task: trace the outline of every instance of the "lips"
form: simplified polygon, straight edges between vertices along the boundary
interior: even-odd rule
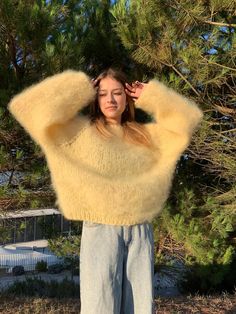
[[[105,108],[107,109],[116,109],[118,107],[111,106],[109,107]]]

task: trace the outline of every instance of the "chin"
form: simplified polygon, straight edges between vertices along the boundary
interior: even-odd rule
[[[113,118],[118,117],[119,117],[119,113],[118,115],[115,111],[114,113],[110,112],[112,113],[108,113],[107,112],[106,117],[115,117]]]

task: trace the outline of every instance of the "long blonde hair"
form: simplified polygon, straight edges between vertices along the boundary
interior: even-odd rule
[[[135,121],[135,111],[134,102],[130,96],[126,95],[127,99],[127,105],[125,110],[122,114],[121,119],[121,124],[123,128],[123,139],[137,145],[143,145],[151,149],[153,148],[153,145],[150,134],[144,125],[139,123]],[[95,126],[100,134],[106,139],[114,136],[107,127],[107,123],[104,115],[101,111],[98,102],[98,95],[95,99],[90,105],[90,116],[91,124],[95,124]],[[127,81],[125,74],[123,72],[110,68],[103,72],[97,77],[97,81],[95,87],[99,87],[100,82],[103,78],[110,77],[114,79],[119,82],[126,88],[125,84]]]

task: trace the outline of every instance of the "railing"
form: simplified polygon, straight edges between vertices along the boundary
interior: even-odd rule
[[[8,269],[7,270],[7,272],[11,272],[13,267],[15,266],[19,266],[19,265],[23,266],[26,271],[31,271],[35,270],[35,267],[38,261],[43,261],[47,262],[47,266],[55,264],[62,261],[61,260],[61,259],[53,255],[40,254],[36,252],[28,252],[30,253],[21,254],[17,254],[7,255],[9,254],[4,255],[0,255],[0,268]]]

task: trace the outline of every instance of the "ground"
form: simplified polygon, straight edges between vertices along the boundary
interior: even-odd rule
[[[171,298],[159,298],[155,300],[155,305],[156,307],[155,314],[201,314],[236,314],[236,294],[229,296],[229,295],[205,297],[194,296]],[[75,314],[79,314],[80,304],[79,299],[51,299],[47,298],[39,299],[41,298],[4,297],[0,297],[0,313],[9,314],[27,314],[31,313],[38,314]]]

